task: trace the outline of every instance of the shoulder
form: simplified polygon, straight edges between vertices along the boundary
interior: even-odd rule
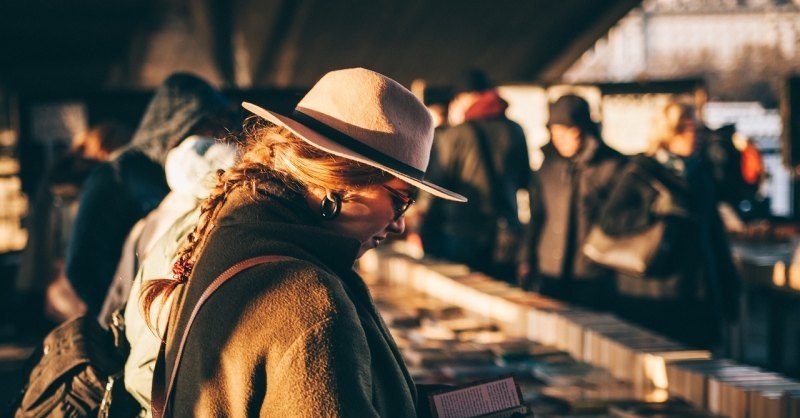
[[[119,181],[127,183],[148,182],[157,181],[166,183],[163,166],[157,162],[152,160],[139,149],[129,149],[121,154],[109,163],[114,173],[119,179]]]
[[[445,140],[454,141],[475,136],[475,127],[469,122],[465,122],[463,123],[449,127],[442,132],[441,138]]]
[[[254,355],[281,358],[300,342],[323,334],[329,336],[334,328],[337,335],[346,335],[353,345],[358,343],[358,337],[363,337],[363,331],[355,306],[350,300],[337,277],[305,260],[287,260],[257,266],[241,273],[219,288],[203,307],[192,327],[193,339],[208,345],[211,357],[227,351],[223,347],[232,347],[240,358],[250,358]],[[182,324],[192,310],[191,305],[182,304]],[[196,291],[187,290],[195,295],[185,301],[196,300]]]
[[[107,162],[99,164],[91,170],[84,183],[82,186],[82,191],[93,191],[97,189],[101,189],[117,183],[114,166]]]
[[[607,144],[603,141],[599,141],[599,146],[596,153],[596,159],[601,162],[617,165],[618,164],[622,164],[628,161],[628,157]]]
[[[341,281],[338,277],[307,260],[297,259],[286,259],[256,266],[241,273],[228,284],[220,288],[220,295],[215,296],[218,302],[230,309],[240,310],[246,319],[261,323],[265,320],[277,324],[305,329],[318,323],[342,316],[355,316],[355,307],[348,297]]]
[[[495,118],[479,120],[478,122],[486,124],[488,126],[497,126],[507,130],[515,134],[523,134],[523,129],[521,125],[505,116],[501,116]]]
[[[78,211],[78,218],[88,218],[92,224],[96,216],[105,216],[106,212],[111,208],[120,208],[118,201],[123,189],[113,167],[107,163],[103,163],[94,168],[81,187],[80,192]]]

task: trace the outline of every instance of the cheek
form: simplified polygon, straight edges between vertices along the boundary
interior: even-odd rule
[[[384,231],[391,222],[393,211],[382,207],[371,207],[364,204],[354,204],[349,208],[345,207],[340,218],[338,229],[344,234],[357,239],[363,242],[371,240],[374,236],[379,235]]]

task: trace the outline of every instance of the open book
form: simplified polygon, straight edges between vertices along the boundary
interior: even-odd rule
[[[527,406],[523,404],[520,389],[513,376],[507,376],[488,380],[484,380],[430,394],[429,399],[433,418],[499,418],[524,417],[529,416]]]

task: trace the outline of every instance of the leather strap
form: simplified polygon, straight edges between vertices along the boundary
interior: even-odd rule
[[[255,266],[272,262],[290,260],[294,257],[275,255],[268,255],[247,259],[234,265],[229,268],[213,281],[203,293],[194,307],[181,337],[173,367],[168,381],[166,381],[165,367],[166,357],[166,332],[161,344],[155,367],[151,396],[152,414],[154,418],[163,418],[175,379],[191,326],[196,316],[206,301],[220,286],[239,273]]]

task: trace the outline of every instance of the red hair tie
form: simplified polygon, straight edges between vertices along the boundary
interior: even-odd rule
[[[192,271],[193,267],[193,263],[181,259],[173,265],[172,273],[174,279],[182,283],[186,282]]]

